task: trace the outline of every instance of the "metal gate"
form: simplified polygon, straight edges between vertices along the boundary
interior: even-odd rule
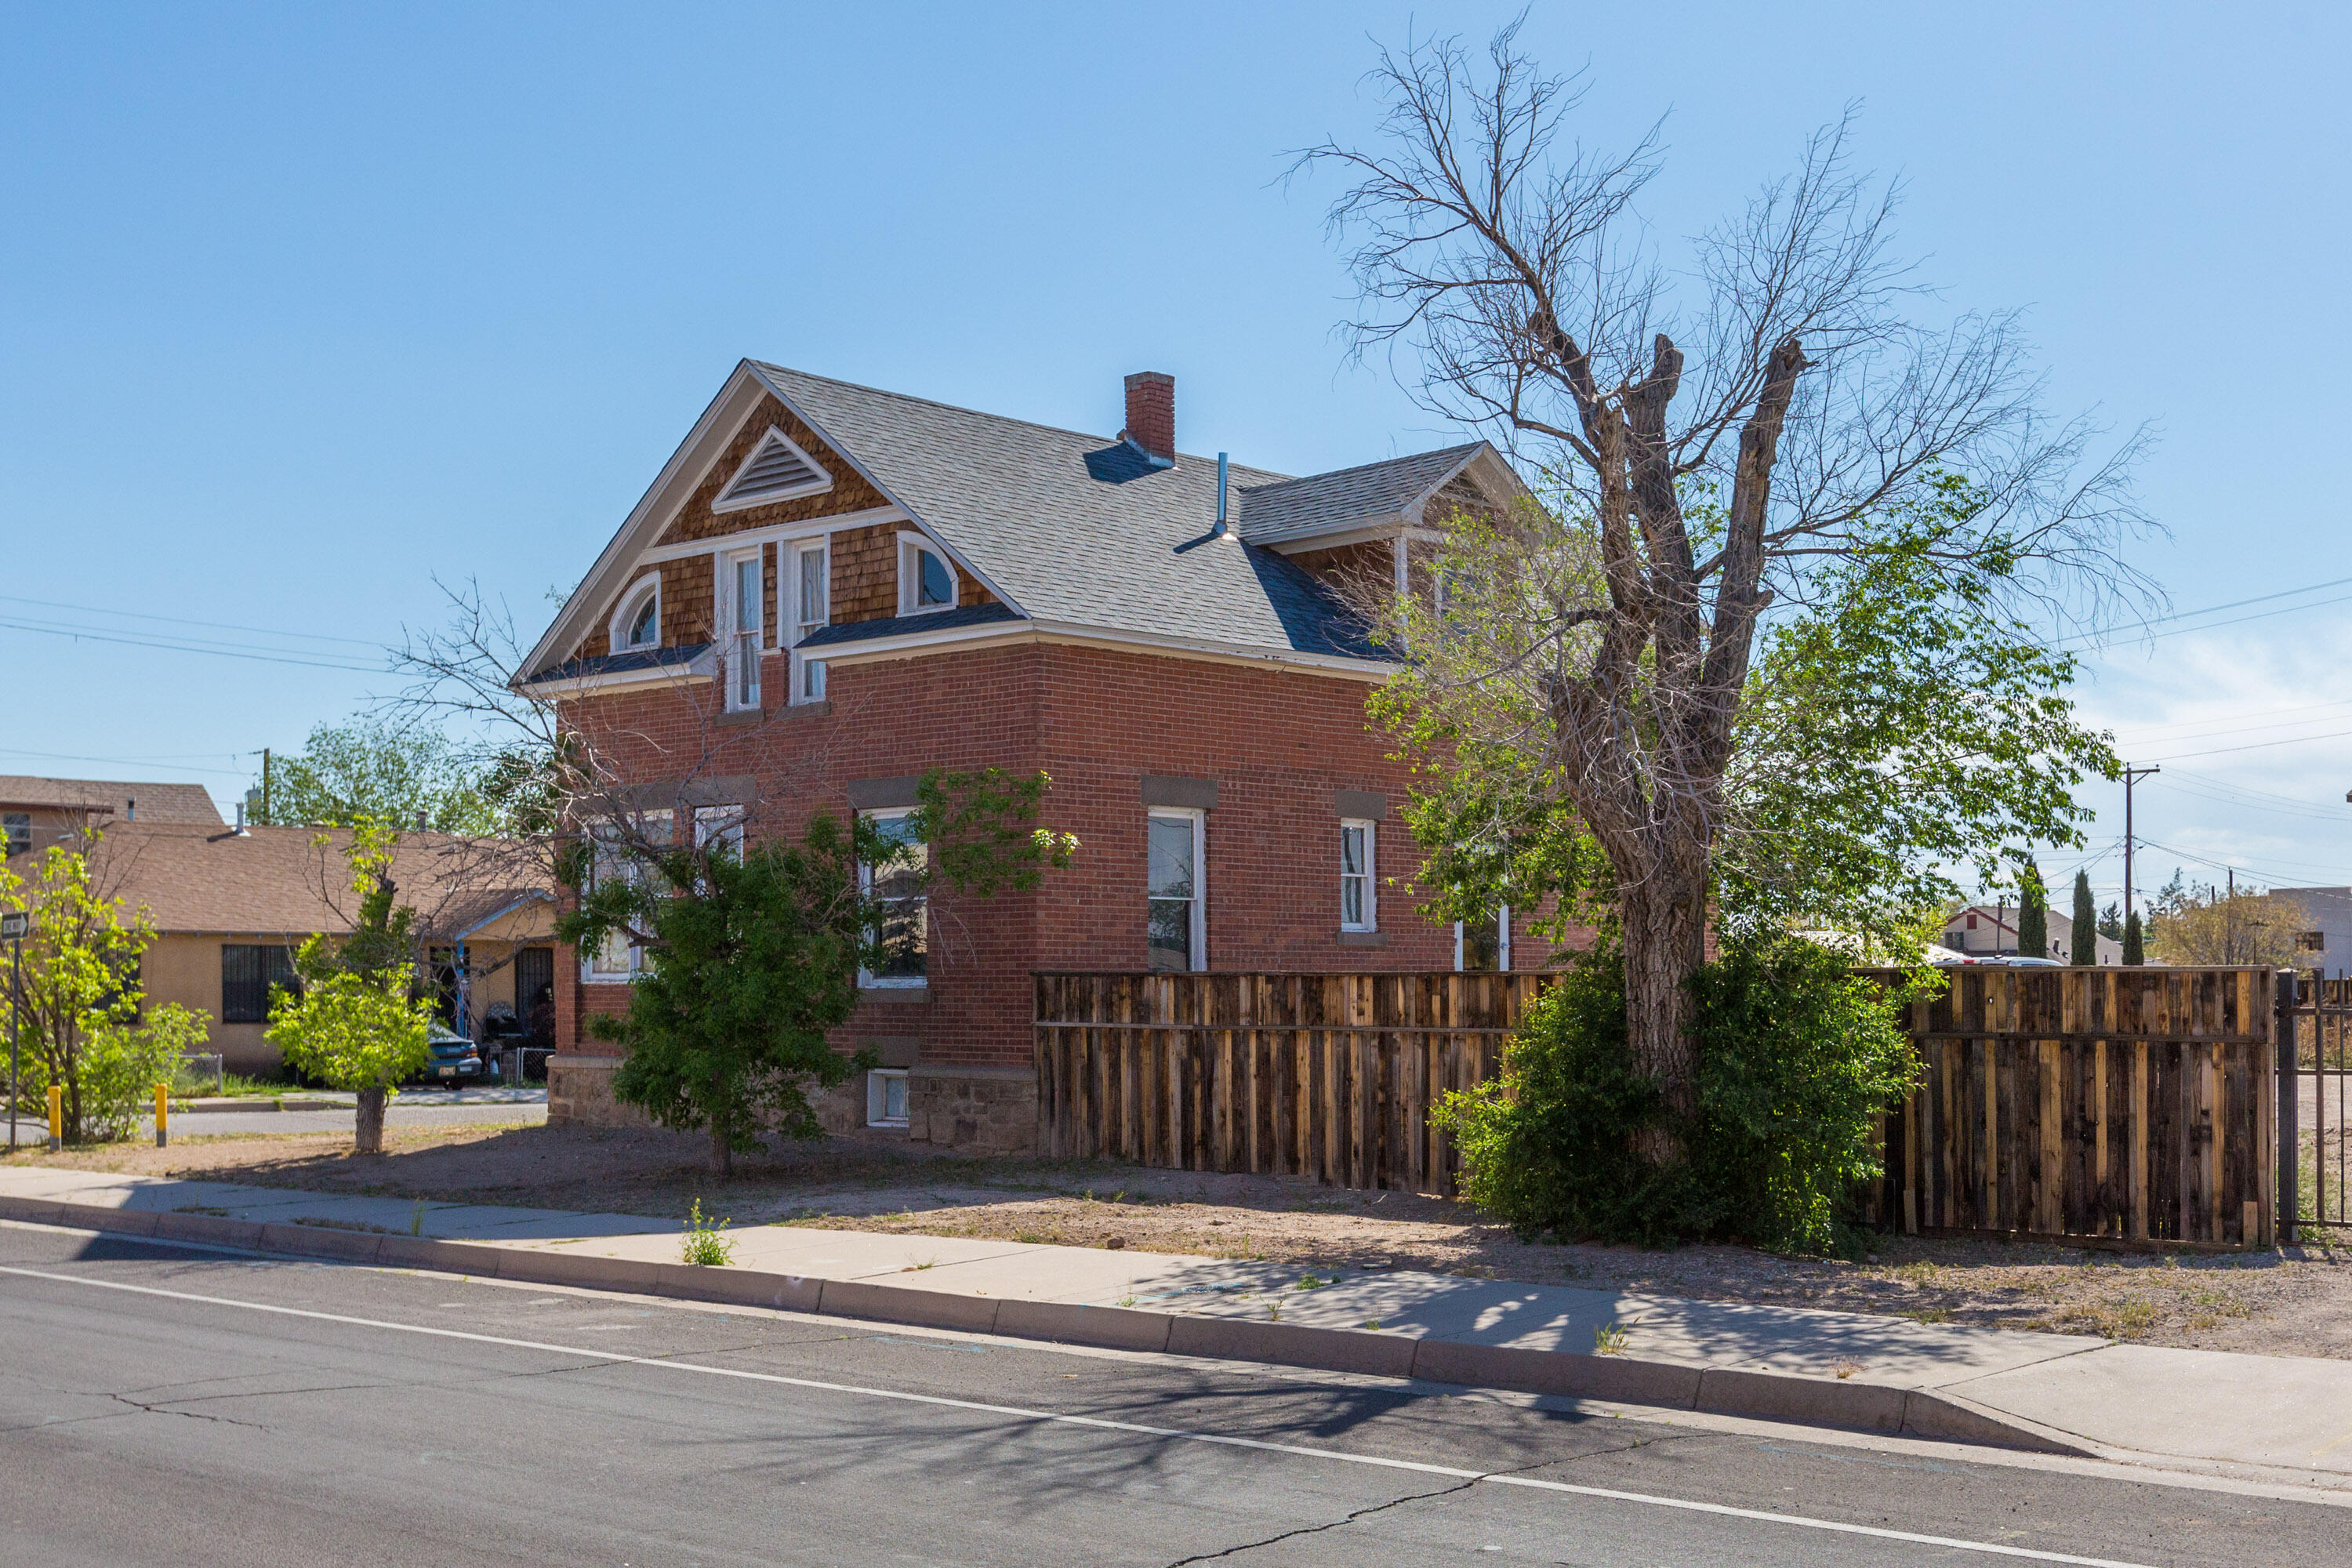
[[[2294,977],[2291,1037],[2283,1026],[2279,1064],[2292,1082],[2282,1085],[2280,1106],[2283,1137],[2281,1168],[2281,1209],[2305,1226],[2345,1226],[2352,1221],[2352,978],[2327,979],[2316,970]],[[2283,1006],[2282,1026],[2290,1023]]]

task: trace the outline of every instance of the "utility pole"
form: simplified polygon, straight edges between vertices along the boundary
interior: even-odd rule
[[[261,816],[265,825],[275,820],[270,815],[271,749],[265,747],[262,753],[263,763],[261,786]]]
[[[2234,941],[2236,923],[2234,876],[2234,868],[2228,868],[2227,872],[2227,900],[2225,904],[2225,963],[2231,964],[2236,963],[2235,944]]]
[[[2133,871],[2135,841],[2134,837],[2133,788],[2138,779],[2161,773],[2160,767],[2156,765],[2136,767],[2126,764],[2123,771],[2126,795],[2126,816],[2125,843],[2124,916],[2127,923],[2135,909]]]

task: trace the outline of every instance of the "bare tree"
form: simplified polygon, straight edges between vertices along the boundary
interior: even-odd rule
[[[1450,568],[1443,616],[1401,615],[1417,679],[1463,740],[1518,747],[1535,786],[1570,806],[1608,858],[1622,925],[1632,1051],[1678,1112],[1694,1110],[1696,1065],[1686,984],[1704,957],[1712,858],[1731,818],[1726,783],[1759,635],[1773,605],[1804,604],[1838,562],[1894,550],[1957,584],[1993,564],[2003,589],[2047,613],[2084,614],[2121,584],[2116,542],[2141,522],[2124,485],[2137,439],[2103,462],[2089,462],[2094,427],[2047,418],[2014,315],[1965,315],[1936,326],[1908,317],[1927,298],[1889,245],[1894,194],[1850,170],[1851,112],[1811,139],[1796,166],[1667,265],[1636,212],[1635,200],[1663,165],[1655,130],[1621,155],[1602,155],[1562,138],[1582,87],[1540,70],[1517,47],[1516,21],[1496,36],[1482,60],[1451,38],[1383,50],[1371,78],[1387,104],[1379,141],[1367,150],[1328,142],[1303,151],[1294,173],[1330,165],[1351,182],[1329,210],[1360,289],[1362,311],[1345,328],[1357,353],[1383,351],[1428,411],[1489,435],[1538,476],[1554,506],[1545,516],[1486,524],[1484,560]],[[1448,641],[1448,616],[1485,631]],[[1675,1143],[1662,1133],[1646,1152],[1668,1158]]]

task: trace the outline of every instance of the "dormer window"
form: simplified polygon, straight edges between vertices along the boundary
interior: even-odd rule
[[[624,595],[610,627],[610,643],[614,652],[653,648],[660,646],[659,579],[658,574],[646,577]]]
[[[954,569],[942,552],[928,540],[916,535],[899,535],[899,615],[934,612],[954,607],[958,600],[958,583]]]

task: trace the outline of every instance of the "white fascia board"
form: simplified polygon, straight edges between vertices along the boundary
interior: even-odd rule
[[[635,566],[639,553],[649,544],[686,497],[672,495],[678,486],[697,481],[715,454],[706,448],[733,431],[757,405],[758,394],[771,389],[744,359],[734,370],[515,673],[514,686],[525,673],[561,662],[567,650],[587,637],[595,612],[621,584],[614,579]],[[698,550],[706,552],[712,546],[705,542]]]
[[[616,672],[597,672],[517,687],[524,697],[559,699],[598,693],[658,687],[681,688],[709,683],[714,678],[712,655],[706,653],[688,664]]]
[[[853,528],[907,521],[906,514],[894,505],[732,532],[679,543],[648,548],[635,558],[641,565],[707,554],[716,550],[734,551],[769,543],[784,543],[798,540],[820,538]]]
[[[1202,639],[1173,638],[1066,623],[1026,620],[987,622],[971,626],[907,633],[806,650],[808,657],[836,667],[916,657],[950,648],[966,650],[985,647],[1041,643],[1090,647],[1254,667],[1267,667],[1379,682],[1400,671],[1402,665],[1346,657],[1260,648]]]
[[[1391,539],[1407,530],[1402,515],[1391,513],[1344,531],[1276,539],[1251,539],[1246,542],[1288,555],[1346,546],[1349,544]]]
[[[766,377],[751,361],[744,363],[760,384],[828,446],[840,455],[957,566],[985,586],[1001,602],[1019,611],[1018,602],[998,583],[966,558],[876,475],[843,443],[838,440],[781,387]]]
[[[553,895],[535,889],[524,893],[451,935],[447,940],[461,942],[499,920],[531,903],[540,902],[554,903]]]

